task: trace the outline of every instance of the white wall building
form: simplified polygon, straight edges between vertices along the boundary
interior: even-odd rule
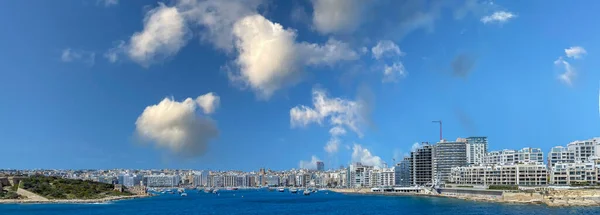
[[[541,186],[547,184],[547,169],[545,165],[540,163],[530,163],[526,164],[522,163],[517,164],[491,165],[472,166],[464,167],[456,167],[451,170],[450,182],[455,184],[478,185],[511,185],[534,186]]]
[[[466,146],[467,154],[466,152],[467,158],[467,162],[472,165],[476,165],[483,164],[484,162],[484,158],[487,152],[488,146],[487,137],[468,137],[467,139],[466,137],[467,148]]]
[[[598,169],[593,162],[589,162],[583,163],[578,162],[576,163],[556,163],[552,168],[550,175],[550,184],[561,185],[592,184],[598,184]]]

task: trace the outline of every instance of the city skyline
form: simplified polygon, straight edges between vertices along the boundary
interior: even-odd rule
[[[325,171],[358,162],[372,166],[398,163],[421,142],[437,143],[440,135],[437,120],[443,121],[443,138],[451,141],[460,138],[487,136],[488,148],[468,148],[477,151],[518,150],[528,147],[540,148],[546,158],[553,147],[600,136],[598,88],[600,61],[594,60],[600,32],[595,26],[595,11],[586,9],[600,4],[546,4],[540,1],[516,2],[467,0],[463,2],[377,1],[268,1],[259,0],[222,2],[217,0],[148,2],[80,0],[59,2],[40,1],[36,7],[21,1],[0,2],[0,23],[10,31],[0,36],[1,53],[0,96],[5,99],[0,108],[1,169],[199,169],[255,171],[261,168],[280,170],[306,168],[317,169],[317,161],[323,161]],[[482,157],[467,157],[469,163],[482,162]],[[327,16],[341,11],[345,14],[337,19]]]

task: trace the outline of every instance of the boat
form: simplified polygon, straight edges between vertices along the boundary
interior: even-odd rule
[[[178,188],[177,192],[178,190],[178,194],[179,192],[180,194],[185,192],[185,189],[183,188]]]
[[[215,189],[211,192],[214,194],[218,194],[219,189]]]
[[[292,193],[294,193],[294,194],[298,192],[299,191],[295,188],[291,188],[289,191]]]
[[[311,191],[314,193],[318,192],[317,191],[316,189]]]
[[[284,188],[280,188],[279,187],[278,192],[284,192],[286,190]]]
[[[271,187],[270,188],[269,186],[268,191],[274,191],[275,189]]]
[[[307,189],[308,190],[304,190],[303,195],[310,195],[311,192]]]
[[[211,188],[205,188],[204,191],[206,193],[212,193],[213,191],[213,189]]]
[[[180,194],[182,197],[188,196],[186,195],[188,194],[184,192]]]
[[[238,190],[240,188],[236,187],[233,187],[232,190]]]

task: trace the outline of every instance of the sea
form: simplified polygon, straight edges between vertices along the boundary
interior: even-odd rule
[[[20,215],[24,214],[47,215],[102,215],[106,214],[149,215],[232,214],[326,214],[330,215],[361,214],[404,214],[408,215],[412,214],[481,215],[519,214],[523,215],[538,214],[548,215],[569,214],[600,214],[600,207],[548,207],[543,205],[509,204],[478,202],[439,197],[363,195],[357,194],[342,194],[329,191],[319,191],[306,196],[301,193],[295,194],[288,192],[269,191],[264,189],[253,189],[251,190],[221,191],[217,194],[199,192],[195,190],[187,190],[187,196],[181,196],[177,194],[160,194],[153,197],[96,204],[0,204],[0,215]]]

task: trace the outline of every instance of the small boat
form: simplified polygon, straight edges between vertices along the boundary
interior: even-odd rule
[[[219,189],[215,189],[211,192],[213,192],[213,194],[218,194]]]
[[[286,190],[284,188],[280,188],[279,187],[278,192],[284,192]]]
[[[294,194],[298,192],[298,189],[294,188],[292,188],[289,190],[291,193],[295,193]]]
[[[182,197],[186,197],[187,195],[188,194],[184,192],[180,194]]]
[[[303,195],[310,195],[311,192],[308,190],[304,190]]]
[[[275,189],[270,187],[269,186],[268,191],[274,191]]]
[[[185,189],[184,188],[180,188],[176,191],[179,193],[180,193],[180,194],[185,192]]]
[[[318,191],[316,190],[312,190],[313,193],[316,193]]]
[[[211,188],[205,188],[204,191],[206,193],[212,193],[213,191],[213,189]]]
[[[240,188],[236,187],[233,187],[232,190],[238,190]]]

